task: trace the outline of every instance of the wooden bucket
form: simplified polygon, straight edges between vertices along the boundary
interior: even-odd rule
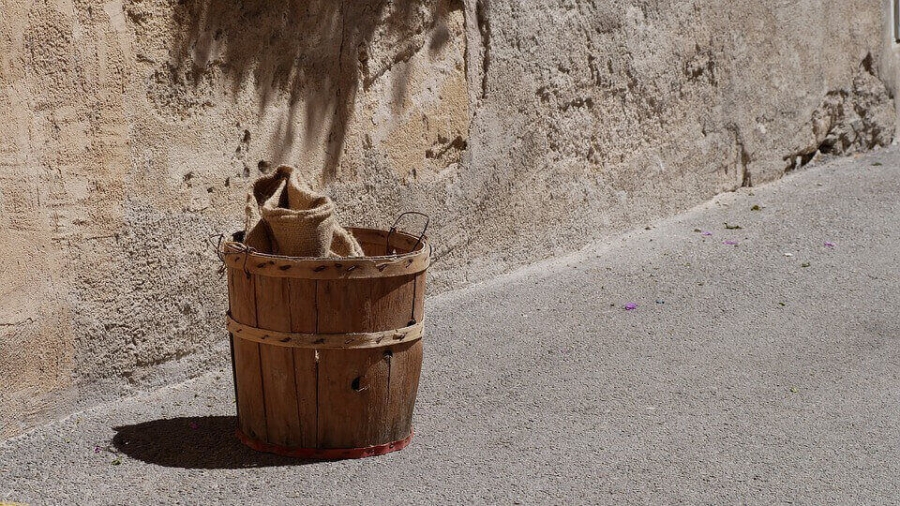
[[[227,324],[231,340],[239,427],[236,433],[243,443],[257,450],[304,458],[327,459],[356,458],[386,453],[404,448],[412,438],[412,417],[421,367],[426,270],[430,261],[430,250],[425,239],[400,232],[350,228],[367,255],[359,258],[295,258],[251,252],[240,242],[226,242],[221,246],[228,277],[230,307]]]

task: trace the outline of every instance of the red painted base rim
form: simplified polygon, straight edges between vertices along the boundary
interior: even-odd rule
[[[287,447],[262,441],[246,435],[238,428],[236,434],[239,440],[245,445],[257,451],[271,453],[294,458],[318,460],[330,460],[355,459],[381,455],[401,450],[409,444],[413,437],[412,430],[409,436],[404,439],[384,444],[360,448],[307,448]]]

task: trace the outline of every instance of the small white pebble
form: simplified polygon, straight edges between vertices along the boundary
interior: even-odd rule
[[[794,255],[791,253],[784,253],[784,256],[787,257],[791,257]]]

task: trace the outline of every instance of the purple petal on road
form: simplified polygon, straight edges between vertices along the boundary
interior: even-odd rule
[[[94,452],[95,454],[100,453],[101,450],[99,446],[97,446],[94,448]]]
[[[635,310],[638,306],[638,304],[633,302],[629,302],[624,305],[624,309],[628,311],[630,311]]]
[[[738,242],[733,240],[726,240],[722,242],[724,243],[722,244],[729,245],[738,245]]]
[[[704,231],[700,234],[703,236],[712,236],[713,234],[712,232],[708,231]]]
[[[824,241],[824,246],[830,248],[834,248],[835,246],[835,244],[831,242],[826,241],[825,243]]]

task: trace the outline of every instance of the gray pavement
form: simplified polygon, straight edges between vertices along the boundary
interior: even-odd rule
[[[301,462],[253,452],[235,442],[231,378],[228,366],[195,380],[85,411],[0,444],[0,500],[37,504],[894,504],[900,501],[900,321],[897,304],[900,287],[900,150],[894,148],[853,159],[842,159],[803,170],[771,185],[728,194],[680,216],[482,284],[429,299],[425,365],[415,417],[416,437],[408,449],[381,457],[339,462]]]

